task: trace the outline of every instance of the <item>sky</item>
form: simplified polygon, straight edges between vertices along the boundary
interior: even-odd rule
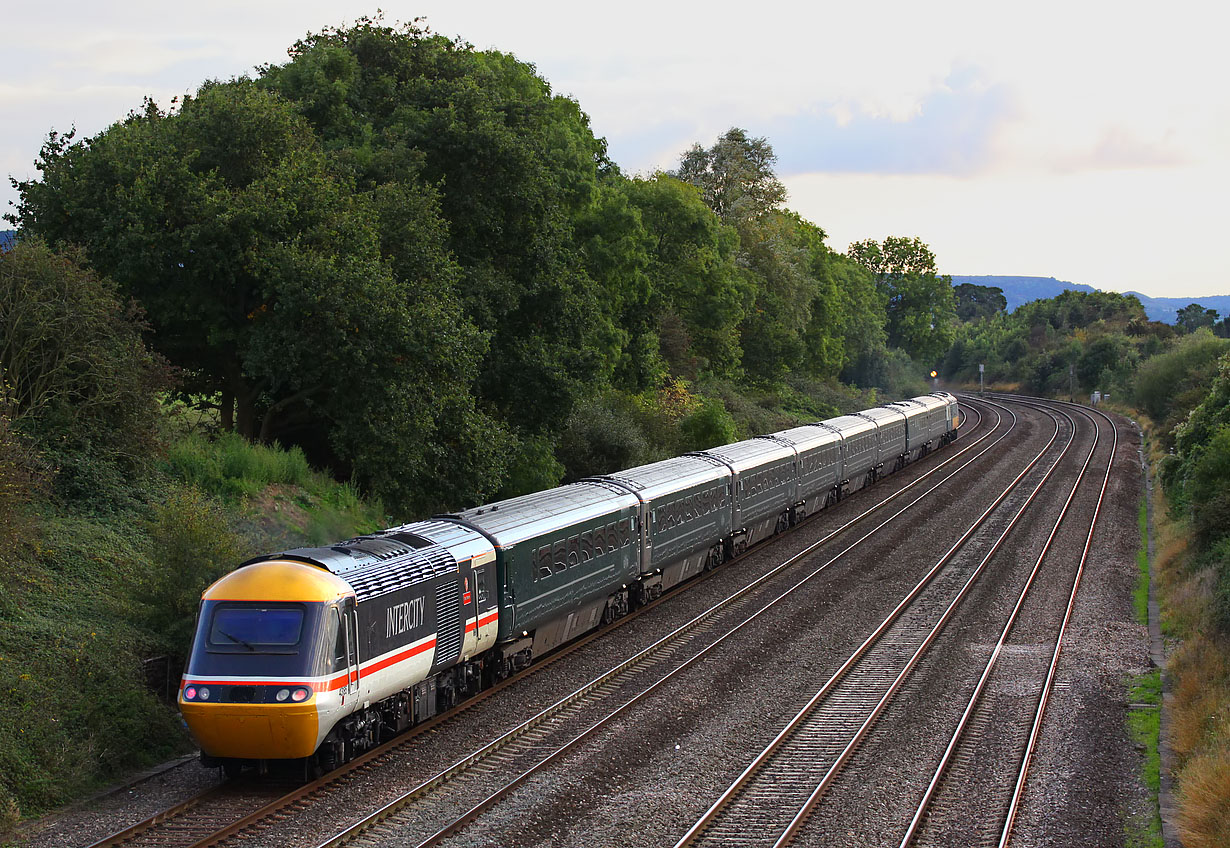
[[[229,79],[287,59],[286,51],[299,37],[382,11],[387,24],[422,18],[430,30],[531,62],[557,93],[576,98],[616,164],[632,175],[670,169],[693,142],[709,146],[732,125],[768,139],[778,156],[777,171],[789,191],[787,206],[826,230],[830,247],[843,252],[853,240],[917,235],[934,250],[942,274],[1041,276],[1154,296],[1194,297],[1230,293],[1230,251],[1225,250],[1230,192],[1230,53],[1222,45],[1230,23],[1230,4],[1202,2],[943,2],[708,2],[704,4],[624,0],[620,3],[379,0],[380,6],[341,0],[233,0],[172,4],[160,0],[61,0],[52,7],[6,4],[0,38],[0,176],[33,179],[38,151],[50,130],[92,137],[151,97],[164,106],[208,79]],[[0,209],[9,212],[18,195],[6,178],[0,186]]]

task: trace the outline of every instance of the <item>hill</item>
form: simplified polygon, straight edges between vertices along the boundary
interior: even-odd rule
[[[988,275],[974,276],[962,276],[952,275],[953,285],[968,283],[984,286],[994,286],[1002,289],[1007,303],[1007,311],[1011,312],[1022,304],[1035,300],[1051,298],[1066,290],[1092,292],[1097,290],[1091,286],[1063,281],[1054,278]],[[1222,318],[1230,314],[1230,295],[1221,295],[1198,297],[1177,297],[1155,298],[1136,292],[1127,292],[1140,300],[1150,320],[1175,324],[1178,310],[1192,303],[1197,303],[1206,308],[1216,309]]]
[[[1074,290],[1088,292],[1097,291],[1093,287],[1059,280],[1052,277],[1047,278],[1039,277],[987,275],[977,276],[962,276],[952,275],[953,285],[968,283],[983,286],[991,286],[1001,288],[1007,301],[1007,311],[1011,312],[1026,302],[1054,297],[1066,290]]]
[[[1177,319],[1177,311],[1193,303],[1197,303],[1204,307],[1216,310],[1221,318],[1230,315],[1230,295],[1220,295],[1201,297],[1181,297],[1153,298],[1137,292],[1126,292],[1137,297],[1144,306],[1149,319],[1174,324]]]

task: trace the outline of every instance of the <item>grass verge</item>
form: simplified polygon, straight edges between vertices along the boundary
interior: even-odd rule
[[[1162,695],[1160,670],[1155,670],[1133,680],[1129,688],[1130,707],[1127,718],[1130,736],[1144,754],[1143,779],[1151,800],[1150,812],[1132,817],[1127,821],[1126,845],[1130,848],[1163,848],[1159,800],[1160,787],[1160,718]]]
[[[1137,554],[1138,578],[1134,593],[1134,603],[1138,622],[1144,625],[1148,626],[1148,605],[1150,581],[1148,551],[1148,516],[1146,499],[1142,497],[1138,514],[1138,524],[1141,541],[1141,546]]]

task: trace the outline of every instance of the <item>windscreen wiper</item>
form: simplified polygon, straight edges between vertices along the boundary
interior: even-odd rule
[[[217,631],[222,635],[230,639],[234,642],[242,645],[250,651],[255,652],[256,650],[255,646],[248,642],[220,629]]]

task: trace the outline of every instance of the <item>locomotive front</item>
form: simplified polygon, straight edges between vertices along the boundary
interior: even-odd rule
[[[203,763],[236,766],[245,760],[302,758],[313,754],[345,706],[346,695],[357,678],[354,620],[355,594],[345,579],[305,563],[274,560],[244,566],[220,579],[204,592],[196,630],[178,698],[181,713],[201,747]]]

